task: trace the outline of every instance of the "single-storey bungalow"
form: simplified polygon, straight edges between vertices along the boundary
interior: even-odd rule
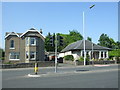
[[[112,50],[109,48],[97,45],[91,42],[92,41],[85,40],[85,52],[87,56],[88,54],[91,60],[94,58],[95,59],[102,59],[109,58],[108,53],[109,50]],[[77,60],[81,57],[79,56],[84,56],[84,40],[81,40],[77,41],[67,46],[63,49],[59,55],[59,57],[63,57],[67,55],[73,55],[75,61],[76,60]]]

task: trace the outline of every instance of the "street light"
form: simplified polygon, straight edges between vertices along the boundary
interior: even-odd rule
[[[83,38],[84,44],[84,67],[86,64],[86,57],[85,44],[85,32],[84,34],[85,30],[84,31],[85,27],[85,15],[83,10],[83,34],[84,40]],[[95,4],[89,7],[91,10],[95,5]]]

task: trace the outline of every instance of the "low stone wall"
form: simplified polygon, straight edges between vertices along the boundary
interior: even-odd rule
[[[86,65],[99,64],[115,64],[115,61],[111,61],[107,60],[108,61],[86,61]],[[83,65],[84,63],[82,60],[81,62],[79,61],[75,63],[77,64],[75,65]]]
[[[88,61],[87,60],[86,65],[99,64],[115,64],[117,62],[108,60],[106,61],[92,61],[94,62],[90,61]],[[84,65],[84,61],[75,61],[77,62],[71,61],[64,61],[65,65],[66,64],[79,65]]]
[[[13,68],[23,68],[34,67],[35,63],[19,63],[15,64],[4,64],[2,65],[2,69]],[[38,61],[40,62],[36,62],[38,63],[38,67],[45,67],[54,66],[54,62],[52,61]]]
[[[67,64],[71,64],[74,65],[76,63],[72,61],[68,61],[64,60],[63,63]]]

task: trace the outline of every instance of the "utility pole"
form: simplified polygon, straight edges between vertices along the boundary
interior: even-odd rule
[[[55,73],[57,73],[57,34],[55,34]]]

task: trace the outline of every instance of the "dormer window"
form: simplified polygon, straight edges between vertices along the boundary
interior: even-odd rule
[[[31,37],[30,40],[30,45],[36,45],[36,38]]]
[[[10,43],[10,49],[14,49],[14,40],[11,40]]]

